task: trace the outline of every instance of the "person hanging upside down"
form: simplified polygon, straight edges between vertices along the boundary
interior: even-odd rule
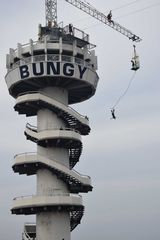
[[[113,109],[115,108],[111,109],[112,119],[116,119],[115,113],[115,109]]]

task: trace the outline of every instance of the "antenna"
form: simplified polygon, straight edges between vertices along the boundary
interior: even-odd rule
[[[53,26],[57,23],[57,0],[45,0],[45,4],[46,20],[46,26],[50,25],[48,26],[50,26],[54,25]]]

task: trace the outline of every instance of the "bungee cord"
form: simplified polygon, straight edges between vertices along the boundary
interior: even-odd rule
[[[115,107],[119,104],[122,99],[127,93],[135,77],[136,73],[136,71],[135,71],[132,76],[129,82],[127,87],[123,93],[121,96],[120,94],[120,96],[115,103],[111,109],[111,115],[112,117],[110,118],[116,120],[117,116],[116,118],[115,111]]]
[[[119,103],[122,99],[127,93],[135,77],[136,73],[136,71],[135,71],[132,76],[125,91],[123,93],[117,100],[113,106],[112,109],[116,109],[115,108]]]

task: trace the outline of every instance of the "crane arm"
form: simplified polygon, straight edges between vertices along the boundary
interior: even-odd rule
[[[105,24],[122,34],[124,35],[133,41],[138,42],[140,42],[142,39],[133,33],[129,30],[117,23],[118,22],[109,21],[107,16],[104,14],[100,12],[92,6],[80,0],[64,0],[67,2],[81,10]]]

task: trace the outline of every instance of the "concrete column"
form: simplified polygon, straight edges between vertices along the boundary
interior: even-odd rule
[[[43,212],[36,215],[36,232],[37,240],[70,240],[70,216],[69,212],[63,211],[57,211],[50,212]],[[66,184],[50,171],[46,169],[42,169],[37,172],[37,195],[49,196],[69,194],[68,188],[67,188]],[[38,111],[37,118],[37,127],[38,131],[60,129],[61,127],[65,129],[65,124],[56,114],[51,111],[47,109],[42,109]],[[68,149],[55,147],[56,146],[45,147],[37,146],[37,153],[43,156],[52,160],[55,160],[60,163],[68,167],[69,167],[69,156]],[[68,96],[67,91],[59,88],[50,88],[43,89],[43,93],[62,103],[66,105],[68,104]]]
[[[65,212],[58,212],[58,211],[54,213],[54,214],[50,212],[37,214],[37,223],[36,227],[37,235],[36,239],[39,240],[70,240],[70,220],[69,213]]]

